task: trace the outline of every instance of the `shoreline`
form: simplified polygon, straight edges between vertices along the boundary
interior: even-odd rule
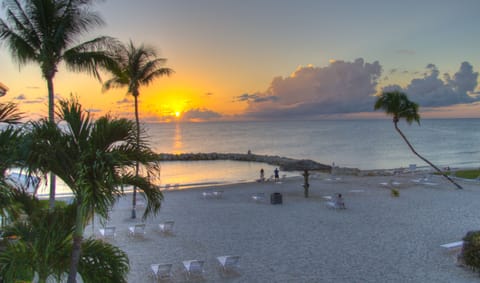
[[[346,176],[369,177],[382,176],[386,177],[388,176],[392,177],[410,174],[419,175],[432,174],[436,172],[429,166],[423,166],[421,167],[416,167],[416,170],[412,172],[406,167],[395,168],[391,169],[378,169],[364,170],[341,167],[335,167],[332,174],[322,171],[310,170],[310,179],[315,178],[331,176]],[[176,183],[160,185],[160,189],[162,192],[169,191],[198,189],[222,186],[229,186],[254,183],[258,183],[258,180],[252,180],[226,181],[214,181],[194,183]],[[299,175],[291,175],[284,178],[287,180],[295,179],[297,178],[303,180],[302,171],[296,171]],[[57,197],[62,198],[70,198],[73,194],[66,192],[57,192]],[[464,168],[449,168],[452,173],[458,170],[478,169],[475,167],[466,167]],[[453,177],[454,179],[466,182],[477,182],[476,179],[469,180],[456,177]],[[44,193],[36,195],[41,199],[48,199],[48,193]],[[131,194],[132,190],[126,187],[125,195]]]

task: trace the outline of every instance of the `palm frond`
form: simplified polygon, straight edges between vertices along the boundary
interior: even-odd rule
[[[0,103],[0,123],[4,123],[15,124],[19,123],[20,121],[23,117],[24,113],[20,112],[19,111],[17,105],[13,103]]]
[[[79,272],[85,282],[100,283],[106,282],[107,283],[126,282],[127,277],[129,270],[129,262],[127,254],[118,248],[106,242],[89,238],[84,241],[82,245],[82,258],[79,265]]]

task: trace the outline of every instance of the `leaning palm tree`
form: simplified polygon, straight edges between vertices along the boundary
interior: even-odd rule
[[[35,278],[40,282],[63,282],[69,271],[69,261],[72,248],[72,237],[75,225],[75,216],[76,210],[74,205],[62,206],[57,206],[50,211],[45,204],[25,193],[17,190],[14,195],[15,202],[21,207],[23,216],[21,221],[17,220],[5,228],[5,237],[15,237],[16,241],[7,241],[3,251],[0,255],[0,276],[7,282],[18,282],[18,280],[31,281]],[[88,238],[82,244],[82,255],[80,259],[78,273],[85,282],[126,282],[126,277],[129,269],[128,256],[118,248],[104,241]]]
[[[65,63],[68,69],[75,71],[82,71],[87,72],[99,78],[97,67],[108,65],[110,60],[106,52],[102,51],[116,46],[116,41],[108,37],[99,37],[89,41],[75,45],[80,37],[94,27],[103,24],[101,17],[96,13],[91,11],[90,7],[94,4],[95,0],[6,0],[2,2],[6,9],[6,20],[0,19],[0,40],[7,45],[14,60],[22,66],[28,63],[39,64],[43,78],[47,81],[48,95],[48,116],[50,121],[54,121],[54,85],[53,80],[61,62]],[[55,196],[55,177],[51,174],[50,187],[50,206],[53,207]]]
[[[163,76],[168,76],[174,73],[172,69],[163,67],[167,59],[158,57],[155,49],[151,47],[147,47],[143,45],[136,47],[131,40],[128,45],[117,49],[115,56],[115,64],[110,66],[109,72],[114,76],[103,84],[104,92],[112,88],[128,87],[128,93],[134,97],[134,107],[135,119],[137,130],[137,144],[139,143],[140,135],[140,129],[138,105],[138,97],[140,94],[139,90],[141,86],[146,86],[153,82],[156,78]],[[133,191],[132,208],[132,218],[136,218],[136,187]],[[138,163],[135,166],[135,172],[138,176],[139,168]]]
[[[58,104],[57,115],[63,127],[46,120],[31,123],[31,132],[28,138],[31,145],[27,162],[30,171],[41,170],[52,172],[62,179],[72,191],[76,209],[75,224],[73,234],[73,246],[70,264],[69,283],[75,282],[75,277],[81,257],[83,238],[86,220],[94,212],[104,219],[108,218],[108,212],[115,202],[118,196],[123,195],[123,187],[127,185],[136,186],[143,191],[148,203],[143,216],[144,220],[148,215],[158,213],[163,198],[162,194],[154,183],[159,171],[159,164],[155,155],[145,143],[143,136],[138,139],[134,122],[124,119],[115,119],[105,116],[93,121],[88,112],[83,111],[81,106],[75,98],[68,100],[61,100]],[[138,161],[148,173],[146,177],[136,175],[130,170]]]
[[[419,105],[409,100],[406,94],[398,91],[394,91],[392,92],[385,92],[380,95],[377,99],[374,105],[374,110],[383,109],[387,115],[393,115],[393,120],[394,126],[396,130],[400,135],[414,154],[428,164],[451,182],[459,189],[463,188],[453,180],[435,165],[422,156],[416,151],[403,133],[398,127],[398,123],[402,118],[406,120],[408,124],[415,122],[420,123],[420,116],[418,112]]]

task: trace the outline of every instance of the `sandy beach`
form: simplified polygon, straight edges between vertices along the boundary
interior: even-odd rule
[[[150,275],[150,263],[173,263],[173,278],[169,282],[187,282],[182,265],[182,260],[197,259],[205,261],[205,270],[203,278],[189,281],[198,282],[480,282],[478,274],[456,264],[456,252],[443,250],[439,245],[461,240],[468,230],[479,230],[478,206],[480,199],[479,182],[459,181],[465,190],[458,190],[451,184],[437,176],[431,177],[428,184],[419,184],[411,181],[424,175],[405,174],[400,176],[338,176],[341,180],[333,180],[326,175],[314,175],[310,181],[310,199],[303,196],[302,178],[290,178],[280,184],[270,183],[250,183],[225,186],[173,191],[164,191],[164,200],[160,214],[146,220],[146,236],[133,238],[128,236],[128,227],[142,221],[130,219],[131,195],[121,199],[112,212],[108,225],[116,225],[117,233],[115,240],[108,240],[129,254],[131,269],[128,278],[129,282],[154,282]],[[216,257],[223,255],[241,255],[238,272],[221,273]],[[327,207],[325,199],[337,193],[344,194],[347,210],[335,210]],[[169,220],[175,221],[173,235],[164,235],[158,232],[158,223]],[[399,182],[400,197],[392,197],[388,188],[380,183],[392,181]],[[204,199],[201,192],[223,190],[222,199]],[[282,192],[283,205],[271,205],[269,197],[272,192]],[[96,222],[94,227],[87,227],[86,236],[99,235],[100,223]],[[252,194],[264,192],[267,197],[266,202],[256,202],[251,199]],[[141,207],[136,211],[140,216]]]

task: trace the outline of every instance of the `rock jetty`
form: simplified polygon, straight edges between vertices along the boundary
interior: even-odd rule
[[[278,156],[260,155],[249,153],[245,154],[235,153],[190,153],[174,154],[162,153],[158,155],[160,161],[194,161],[217,160],[231,160],[236,161],[259,162],[277,166],[283,171],[296,171],[308,169],[308,170],[323,171],[331,171],[331,166],[319,163],[312,160],[301,160]]]

